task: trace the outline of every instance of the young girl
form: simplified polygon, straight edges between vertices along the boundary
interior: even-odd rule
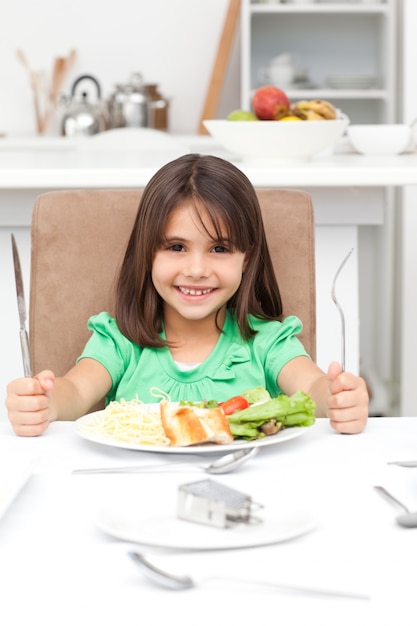
[[[294,316],[282,320],[281,300],[266,242],[258,200],[253,186],[242,172],[227,161],[211,156],[188,154],[162,167],[145,187],[117,283],[115,319],[104,311],[87,322],[92,335],[76,364],[63,378],[56,378],[51,370],[40,372],[33,378],[18,379],[9,384],[6,402],[10,420],[17,435],[39,436],[53,420],[73,420],[88,412],[104,397],[109,401],[139,397],[143,402],[156,402],[150,391],[154,386],[169,394],[171,401],[211,399],[224,400],[261,384],[273,395],[283,393],[290,395],[301,388],[315,400],[317,417],[328,416],[334,429],[342,433],[357,433],[363,430],[367,420],[368,396],[364,380],[344,371],[334,362],[325,374],[313,363],[296,336],[302,330],[301,322]]]

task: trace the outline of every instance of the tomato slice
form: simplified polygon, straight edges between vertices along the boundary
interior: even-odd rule
[[[237,411],[246,409],[250,406],[248,401],[242,396],[234,396],[224,402],[219,404],[223,409],[223,410],[226,415],[230,415]]]

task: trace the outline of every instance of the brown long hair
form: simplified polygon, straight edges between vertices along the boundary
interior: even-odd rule
[[[167,221],[171,212],[186,201],[192,203],[201,220],[201,210],[208,217],[215,232],[219,234],[222,227],[227,230],[227,236],[236,250],[249,253],[248,260],[239,288],[227,304],[228,308],[235,310],[240,331],[243,337],[248,338],[253,335],[248,319],[248,313],[263,319],[280,319],[282,312],[281,299],[266,240],[260,207],[254,188],[243,172],[227,161],[214,156],[194,154],[187,154],[163,166],[150,180],[144,190],[121,268],[116,290],[116,318],[119,328],[124,335],[143,347],[160,347],[166,344],[159,335],[162,329],[163,315],[163,303],[152,282],[151,274],[154,257],[163,240]]]

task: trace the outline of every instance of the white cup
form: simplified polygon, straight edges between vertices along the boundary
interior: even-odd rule
[[[272,64],[267,68],[266,73],[266,79],[272,84],[278,87],[285,87],[292,84],[294,82],[295,74],[295,68],[291,65],[286,65]]]

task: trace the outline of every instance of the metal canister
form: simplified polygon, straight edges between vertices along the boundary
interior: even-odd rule
[[[146,84],[145,87],[148,98],[148,124],[150,128],[164,131],[168,130],[168,100],[162,97],[158,90],[158,85],[154,84]]]
[[[110,126],[111,128],[132,127],[148,127],[149,108],[148,105],[149,100],[146,89],[144,85],[142,75],[137,72],[132,74],[130,81],[126,84],[118,84],[115,91],[110,97],[108,102]]]

